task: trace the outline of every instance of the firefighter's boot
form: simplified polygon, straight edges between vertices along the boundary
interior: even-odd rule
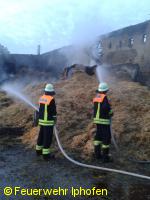
[[[41,156],[42,154],[42,150],[36,150],[36,154],[37,156]]]
[[[104,148],[103,151],[103,160],[102,158],[103,162],[104,163],[113,162],[113,160],[111,156],[109,154],[109,148]]]
[[[101,145],[95,145],[94,148],[95,158],[97,159],[101,159],[102,158],[101,149]]]
[[[46,161],[51,161],[49,160],[55,159],[55,155],[53,154],[45,154],[47,155],[43,155],[43,159]]]
[[[36,145],[36,155],[38,156],[42,155],[42,152],[43,146]]]

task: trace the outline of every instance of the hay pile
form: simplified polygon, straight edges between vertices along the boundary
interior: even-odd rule
[[[146,86],[142,86],[138,83],[135,83],[128,80],[120,80],[107,75],[104,80],[108,82],[110,89],[108,96],[110,97],[114,113],[112,129],[123,155],[126,157],[132,156],[141,160],[150,160],[150,153],[149,149],[150,137],[150,92]],[[90,158],[93,151],[93,146],[92,142],[95,131],[95,127],[92,123],[92,100],[95,95],[95,91],[97,88],[98,83],[95,76],[90,76],[80,71],[75,73],[71,79],[67,80],[63,80],[56,83],[55,82],[57,111],[58,113],[57,125],[60,133],[60,138],[64,148],[81,156],[87,159]],[[32,148],[36,143],[38,132],[38,127],[34,128],[32,127],[33,121],[33,110],[22,102],[10,100],[6,94],[2,93],[0,95],[1,102],[0,111],[0,128],[6,127],[15,128],[23,128],[24,133],[21,139],[23,143]],[[32,101],[33,102],[37,103],[40,95],[42,94],[45,83],[37,85],[32,85],[32,83],[25,88],[24,93],[31,97]]]
[[[128,81],[117,80],[107,75],[106,80],[110,86],[109,96],[111,100],[114,113],[113,122],[112,128],[120,147],[124,154],[124,156],[133,156],[141,160],[145,159],[150,159],[149,145],[150,141],[150,92],[146,86],[141,86],[140,84]],[[88,158],[92,155],[93,147],[92,142],[95,129],[94,125],[92,123],[92,100],[95,94],[95,92],[98,83],[95,76],[89,76],[81,72],[77,72],[70,80],[61,81],[55,84],[56,92],[56,98],[58,117],[57,124],[59,129],[61,142],[66,149],[71,151],[80,153],[81,157]],[[28,143],[30,147],[35,145],[36,140],[38,131],[38,128],[31,128],[28,132],[23,135],[22,140],[24,143]],[[33,92],[32,86],[28,87],[28,91],[30,91],[34,94],[34,98],[37,100],[43,89],[44,84],[37,86],[35,94],[35,87]]]

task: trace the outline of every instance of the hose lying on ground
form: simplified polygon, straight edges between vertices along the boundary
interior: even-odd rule
[[[118,173],[132,176],[141,178],[150,180],[150,177],[148,176],[138,174],[124,171],[123,170],[119,170],[108,168],[101,167],[92,165],[89,165],[82,163],[79,162],[74,160],[67,155],[63,148],[61,144],[58,136],[58,132],[56,126],[54,126],[54,131],[55,135],[58,145],[59,148],[62,153],[66,159],[67,159],[71,162],[77,165],[88,168],[101,170],[106,171],[108,171]],[[117,151],[119,151],[118,145],[116,144],[115,139],[112,133],[113,138],[112,136],[112,139],[114,144]],[[38,109],[35,110],[38,112]],[[111,130],[112,132],[112,127]],[[149,162],[148,160],[147,162]]]
[[[101,170],[106,171],[118,173],[126,175],[128,175],[136,177],[145,179],[150,180],[150,177],[148,176],[138,174],[125,171],[121,170],[114,169],[102,167],[92,165],[88,165],[83,163],[81,163],[77,161],[76,161],[68,156],[64,150],[61,144],[58,136],[58,132],[56,126],[54,128],[54,132],[58,145],[59,148],[62,153],[66,159],[67,159],[71,162],[77,165],[88,168]]]
[[[150,164],[150,160],[136,160],[135,158],[129,157],[128,160],[135,163],[144,164]]]

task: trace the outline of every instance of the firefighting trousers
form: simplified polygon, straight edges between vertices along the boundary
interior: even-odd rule
[[[104,157],[108,156],[110,143],[111,143],[111,134],[110,125],[96,124],[97,128],[96,133],[94,140],[94,149],[96,158],[101,158],[102,154],[101,156],[101,150],[102,152]]]
[[[37,141],[36,149],[37,153],[39,151],[40,153],[40,150],[42,154],[45,155],[49,155],[51,152],[50,146],[51,146],[53,135],[53,126],[40,126],[40,129]]]

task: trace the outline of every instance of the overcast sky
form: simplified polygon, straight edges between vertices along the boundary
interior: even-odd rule
[[[40,44],[42,53],[68,44],[79,43],[85,40],[87,41],[101,34],[123,27],[145,21],[150,19],[150,0],[145,0],[141,1],[137,0],[89,0],[0,0],[0,43],[8,48],[11,53],[31,53],[35,54],[37,51],[37,45]]]

